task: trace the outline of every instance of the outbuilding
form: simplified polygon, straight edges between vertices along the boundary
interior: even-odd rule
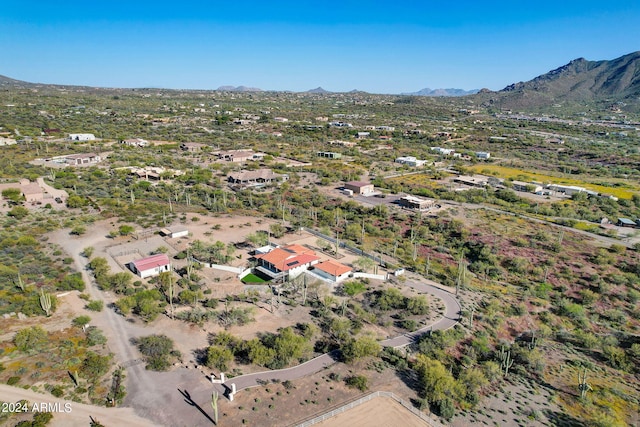
[[[167,272],[171,270],[171,262],[166,254],[162,253],[163,254],[158,254],[148,257],[136,260],[129,263],[129,267],[132,271],[143,279],[149,277],[156,276],[163,272]]]
[[[357,181],[353,181],[345,183],[344,188],[346,190],[351,190],[354,194],[367,196],[374,192],[374,185],[369,183]]]

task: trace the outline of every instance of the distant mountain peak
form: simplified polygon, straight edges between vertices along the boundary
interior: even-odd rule
[[[612,60],[590,61],[583,58],[577,58],[562,66],[526,82],[513,83],[499,92],[509,96],[502,99],[505,106],[514,107],[538,106],[565,101],[577,101],[582,102],[608,98],[632,99],[640,96],[640,52],[635,52]]]
[[[262,92],[263,90],[259,88],[250,87],[244,86],[235,86],[225,85],[227,86],[222,86],[218,87],[217,91],[238,92]]]
[[[307,93],[313,93],[322,94],[331,93],[331,92],[326,90],[319,86],[320,87],[318,87],[314,89],[308,90]]]
[[[453,88],[441,89],[435,89],[425,88],[416,92],[408,93],[403,93],[402,95],[426,96],[439,97],[453,97],[464,96],[474,94],[480,90],[475,89],[471,90],[457,89]]]

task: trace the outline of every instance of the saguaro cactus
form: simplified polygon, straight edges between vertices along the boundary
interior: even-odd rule
[[[580,392],[581,398],[585,398],[588,391],[592,390],[592,389],[591,385],[587,382],[587,369],[585,368],[584,367],[583,371],[578,373],[579,378],[578,380],[578,384]]]
[[[23,293],[25,290],[25,285],[22,279],[20,274],[18,274],[17,280],[18,282],[18,286],[21,290]]]
[[[51,295],[47,293],[45,295],[44,291],[41,291],[40,299],[40,303],[41,307],[45,312],[48,317],[50,315],[51,305]]]
[[[218,423],[218,405],[217,405],[219,394],[215,390],[212,394],[211,402],[212,408],[214,412],[214,421],[217,426]]]
[[[510,350],[506,351],[505,350],[503,345],[501,348],[500,354],[500,358],[501,368],[503,370],[505,378],[507,375],[508,377],[508,372],[509,370],[512,366],[514,362],[511,358],[511,354]]]

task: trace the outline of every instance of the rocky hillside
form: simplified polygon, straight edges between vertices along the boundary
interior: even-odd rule
[[[560,104],[571,104],[582,103],[586,104],[607,102],[624,104],[631,109],[637,110],[640,106],[640,52],[635,52],[613,60],[591,61],[581,58],[574,60],[563,66],[526,82],[521,82],[510,85],[498,92],[491,92],[483,91],[480,95],[488,101],[504,108],[539,108],[548,107]]]

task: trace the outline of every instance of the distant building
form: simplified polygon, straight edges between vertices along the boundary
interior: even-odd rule
[[[479,151],[481,152],[475,152],[476,157],[479,159],[487,160],[491,157],[489,152],[485,152]]]
[[[27,184],[20,187],[21,192],[24,197],[26,202],[33,202],[42,201],[44,198],[44,193],[42,189],[36,182],[31,182]]]
[[[234,172],[229,174],[227,177],[228,182],[231,187],[239,188],[260,187],[273,184],[278,184],[287,181],[289,177],[287,174],[278,174],[269,169],[258,169],[258,170]]]
[[[365,139],[370,137],[370,132],[358,132],[356,136],[357,139]]]
[[[13,145],[17,144],[17,141],[15,139],[11,138],[0,137],[0,146],[4,146]]]
[[[469,186],[476,187],[484,187],[488,185],[488,181],[487,177],[481,176],[467,176],[461,175],[454,178],[454,182],[455,182]]]
[[[427,163],[427,160],[420,160],[415,157],[411,156],[402,156],[395,159],[395,162],[398,163],[413,167],[420,167]]]
[[[102,160],[101,156],[95,153],[81,153],[79,154],[74,154],[65,156],[66,163],[72,165],[76,165],[95,164],[101,162]]]
[[[434,151],[442,155],[449,156],[453,155],[455,153],[455,149],[450,149],[439,147],[430,147],[431,151]]]
[[[551,191],[564,194],[568,196],[572,196],[574,194],[588,191],[584,187],[572,186],[556,184],[549,184],[546,188]]]
[[[141,147],[145,147],[149,145],[149,142],[141,138],[129,138],[131,139],[126,139],[121,141],[121,143],[128,146]]]
[[[638,228],[639,224],[630,219],[626,218],[618,218],[618,220],[616,224],[617,225],[621,227]]]
[[[333,121],[335,122],[330,122],[329,125],[333,127],[346,127],[350,128],[354,126],[350,123],[345,122],[341,121]]]
[[[357,181],[345,182],[344,189],[353,191],[354,194],[362,195],[366,196],[372,194],[374,191],[374,185],[369,183]]]
[[[543,189],[541,185],[533,183],[529,183],[520,181],[515,181],[515,180],[511,182],[513,189],[513,190],[518,191],[525,192],[538,193],[542,193]]]
[[[167,272],[171,270],[171,264],[167,254],[158,254],[152,256],[136,260],[129,263],[129,268],[136,274],[142,278],[145,278],[158,275],[163,272]]]
[[[250,149],[246,150],[233,150],[221,151],[214,153],[219,161],[232,162],[236,163],[241,162],[262,160],[264,157],[264,153],[257,153]]]
[[[187,228],[183,227],[177,226],[176,227],[164,228],[160,230],[163,235],[170,238],[177,238],[184,237],[188,236],[189,232]]]
[[[191,152],[200,152],[205,146],[206,148],[206,144],[197,143],[193,142],[186,142],[188,143],[183,143],[180,145],[180,149],[184,151]]]
[[[88,133],[82,133],[78,134],[69,134],[69,135],[68,139],[74,141],[88,141],[95,140],[96,138],[94,134]]]
[[[399,198],[398,202],[401,206],[406,208],[411,209],[422,211],[427,211],[435,206],[435,201],[428,199],[421,199],[414,196],[409,195]]]
[[[333,152],[317,152],[317,156],[322,158],[335,159],[339,159],[343,156],[342,155],[341,153]]]

